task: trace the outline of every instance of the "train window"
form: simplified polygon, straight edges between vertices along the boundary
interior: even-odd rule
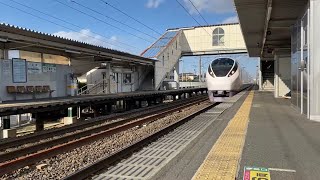
[[[233,69],[234,72],[236,72],[238,68],[238,64],[236,62],[235,65]]]
[[[216,28],[215,30],[214,28],[213,35],[213,46],[223,46],[224,44],[224,39],[225,33],[223,29],[221,28]]]
[[[234,62],[235,64],[234,60],[227,58],[220,58],[215,60],[214,60],[211,65],[213,71],[216,77],[223,77],[227,75],[232,67],[233,67]]]

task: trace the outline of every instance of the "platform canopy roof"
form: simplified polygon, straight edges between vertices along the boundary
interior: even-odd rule
[[[132,54],[99,46],[94,45],[57,36],[32,30],[11,25],[2,23],[0,23],[0,49],[21,50],[44,53],[63,56],[71,58],[71,65],[75,65],[76,69],[75,68],[76,74],[81,74],[85,73],[95,67],[99,66],[103,62],[110,62],[117,65],[126,64],[131,64],[150,65],[154,65],[155,60]],[[83,63],[86,66],[82,66]]]
[[[274,50],[285,50],[290,51],[291,43],[291,36],[290,29],[295,23],[298,17],[300,17],[304,11],[309,0],[234,0],[236,10],[238,14],[241,27],[242,31],[248,51],[249,55],[253,57],[261,57],[261,60],[273,60],[273,54],[272,56]]]

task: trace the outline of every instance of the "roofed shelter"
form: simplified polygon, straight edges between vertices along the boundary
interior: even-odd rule
[[[0,44],[1,74],[1,86],[0,92],[2,100],[12,100],[38,98],[53,97],[58,97],[71,95],[75,95],[72,89],[76,86],[76,77],[80,76],[94,68],[102,66],[107,67],[109,63],[112,66],[124,66],[130,68],[139,69],[139,67],[146,67],[153,70],[155,60],[150,59],[124,52],[93,45],[40,32],[5,24],[0,24]],[[49,87],[50,94],[41,92],[44,86],[48,89]],[[112,75],[111,71],[105,68],[108,74]],[[40,92],[34,94],[37,86]],[[106,80],[110,80],[110,76],[105,76]],[[143,82],[138,82],[138,86]]]
[[[251,57],[260,57],[261,61],[260,66],[260,90],[270,90],[274,91],[274,96],[279,97],[287,95],[291,95],[291,103],[296,106],[302,114],[306,114],[309,119],[320,121],[320,50],[320,33],[320,1],[316,0],[258,0],[254,1],[246,0],[234,0],[235,5],[239,18],[241,27],[248,52]]]

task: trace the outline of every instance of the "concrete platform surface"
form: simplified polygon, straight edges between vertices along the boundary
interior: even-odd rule
[[[304,115],[300,115],[298,111],[291,106],[290,100],[286,99],[274,99],[272,92],[257,92],[256,90],[252,106],[245,144],[243,151],[240,169],[239,170],[238,179],[243,179],[243,174],[244,166],[269,168],[270,174],[272,180],[289,180],[293,179],[302,180],[313,180],[320,179],[320,123],[308,120]]]
[[[197,116],[168,134],[162,137],[126,159],[93,177],[93,179],[141,179],[139,180],[148,179],[159,179],[165,176],[167,172],[172,170],[175,165],[180,161],[181,155],[193,148],[198,141],[202,141],[203,135],[215,128],[213,127],[221,127],[226,124],[227,121],[223,121],[220,119],[220,115],[232,108],[235,103],[236,105],[238,100],[241,101],[241,97],[246,93],[242,92],[229,99],[229,101],[220,104]],[[193,172],[187,174],[183,174],[183,179],[191,179],[198,166],[194,167]],[[171,179],[171,176],[165,179]],[[198,161],[200,164],[202,161]]]

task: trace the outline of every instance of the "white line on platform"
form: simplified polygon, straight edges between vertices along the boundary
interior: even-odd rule
[[[289,172],[296,172],[296,170],[288,169],[272,168],[267,168],[271,171],[276,171]]]

